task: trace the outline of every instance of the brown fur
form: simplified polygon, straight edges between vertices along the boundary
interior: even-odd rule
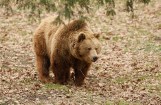
[[[100,44],[96,38],[94,37],[94,33],[90,30],[85,22],[81,20],[75,20],[66,25],[63,25],[59,26],[55,24],[54,25],[55,19],[54,17],[50,17],[45,19],[44,19],[37,29],[36,30],[34,34],[34,49],[36,56],[36,64],[38,71],[40,80],[43,82],[50,82],[51,80],[49,76],[49,67],[51,68],[55,76],[55,82],[58,83],[62,84],[67,83],[70,77],[70,70],[71,66],[74,70],[75,74],[75,84],[79,86],[82,85],[90,66],[92,62],[93,56],[97,56],[97,52],[99,55],[100,49]],[[87,49],[87,47],[91,47],[91,52],[83,49]]]

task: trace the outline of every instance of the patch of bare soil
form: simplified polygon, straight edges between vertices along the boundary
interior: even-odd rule
[[[102,54],[100,59],[94,64],[92,66],[84,85],[81,87],[75,87],[72,83],[68,85],[46,84],[40,83],[38,79],[34,61],[35,61],[32,44],[33,32],[39,23],[35,22],[29,21],[25,13],[17,12],[9,16],[4,15],[5,11],[1,7],[0,22],[0,104],[5,105],[11,104],[20,105],[46,105],[50,104],[57,105],[120,105],[159,105],[161,104],[161,31],[161,0],[153,0],[148,6],[139,4],[136,5],[136,7],[134,19],[131,18],[131,15],[124,11],[123,5],[117,0],[118,5],[116,9],[117,15],[114,17],[106,17],[102,10],[103,8],[99,9],[97,13],[93,16],[89,16],[91,19],[90,23],[93,30],[101,33],[100,40],[102,44]]]

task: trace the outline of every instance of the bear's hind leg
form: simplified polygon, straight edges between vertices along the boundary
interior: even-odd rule
[[[37,65],[36,63],[37,68],[40,81],[44,83],[51,82],[51,78],[49,77],[49,73],[50,61],[48,57],[46,56],[38,55],[37,54],[36,59]]]

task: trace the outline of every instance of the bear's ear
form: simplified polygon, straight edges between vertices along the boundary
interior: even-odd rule
[[[86,38],[84,33],[80,33],[78,37],[78,42],[81,42]]]

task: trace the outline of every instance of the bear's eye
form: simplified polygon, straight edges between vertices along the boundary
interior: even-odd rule
[[[88,50],[91,50],[91,48],[88,48]]]
[[[95,48],[95,50],[98,50],[98,48]]]

